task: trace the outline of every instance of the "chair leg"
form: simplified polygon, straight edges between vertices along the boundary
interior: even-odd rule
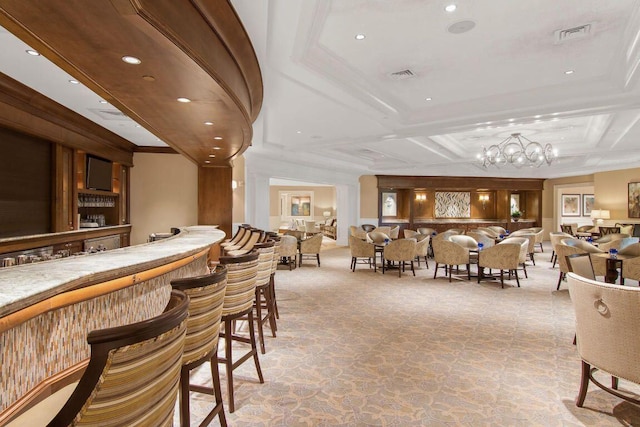
[[[613,376],[611,378],[611,387],[613,390],[617,390],[618,388],[618,384],[619,382],[617,377]]]
[[[404,261],[403,261],[398,264],[398,270],[399,274],[398,276],[400,279],[403,269],[404,265]]]
[[[427,269],[429,269],[428,261],[428,257],[426,255],[424,256],[425,262]]]
[[[590,372],[591,368],[589,364],[582,360],[581,381],[580,387],[579,394],[576,400],[576,407],[582,407],[584,403],[586,396],[590,379]]]
[[[180,423],[181,427],[190,427],[190,410],[189,406],[190,402],[189,389],[189,370],[186,366],[182,366],[180,376],[179,403],[180,401]]]
[[[558,281],[557,286],[557,290],[561,289],[560,288],[561,283],[563,278],[564,278],[564,273],[562,272],[560,272]]]
[[[541,241],[540,243],[539,241],[539,245],[542,253],[543,252],[544,252],[543,246]]]
[[[227,380],[227,392],[229,403],[229,412],[233,413],[235,409],[234,403],[233,384],[233,373],[232,344],[232,320],[225,320],[224,324],[225,352],[225,364]]]
[[[415,275],[414,263],[412,259],[411,264],[411,268],[413,275],[414,277]]]
[[[219,420],[221,427],[226,427],[227,425],[226,418],[224,410],[223,401],[220,384],[219,368],[218,363],[217,356],[217,352],[214,352],[210,362],[213,382],[213,386],[214,394],[216,405],[212,413],[213,415],[218,414]]]
[[[530,258],[534,266],[536,265],[535,262],[534,256],[534,252],[530,253]]]
[[[263,375],[262,374],[258,356],[255,337],[255,333],[253,321],[253,309],[248,314],[248,318],[249,322],[248,322],[251,346],[253,355],[254,362],[259,379],[260,383],[264,383]]]
[[[279,319],[279,315],[276,296],[275,279],[275,274],[274,272],[271,276],[271,282],[270,286],[271,296],[273,304],[273,307],[275,319]],[[274,319],[274,323],[275,325],[275,321]],[[276,329],[277,331],[277,326]]]
[[[518,288],[519,286],[520,288],[520,284],[517,270],[517,267],[514,271],[515,276]]]
[[[318,267],[320,267],[321,263],[320,265],[320,257],[319,252],[317,255],[316,253]]]
[[[466,264],[466,266],[468,274],[468,280],[470,280],[470,264]]]
[[[435,279],[437,274],[438,266],[439,265],[436,261],[436,263],[434,271],[434,276],[433,278]]]
[[[503,274],[504,272],[501,268],[500,273],[501,287],[504,288],[504,276]]]
[[[523,265],[523,269],[525,276],[525,278],[528,278],[528,274],[526,270],[526,263],[521,264]]]
[[[478,272],[477,283],[480,283],[481,279],[483,276],[484,271],[484,267],[480,267],[478,264]]]
[[[555,251],[553,249],[552,254],[550,260],[550,262],[554,262],[555,255]]]
[[[448,269],[449,271],[448,270],[449,276],[449,281],[451,284],[452,278],[452,273],[453,267],[451,264]]]
[[[355,272],[356,257],[352,257],[351,264],[352,273],[353,272]]]
[[[261,303],[263,291],[260,287],[255,287],[255,301],[254,305],[256,310],[256,315],[258,322],[258,334],[260,345],[261,353],[264,354],[266,353],[264,342],[264,334],[263,327],[261,319],[262,319],[262,301]]]

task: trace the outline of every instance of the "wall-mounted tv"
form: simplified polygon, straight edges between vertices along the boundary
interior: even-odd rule
[[[108,191],[112,191],[112,162],[101,158],[90,155],[87,155],[86,174],[86,189]]]

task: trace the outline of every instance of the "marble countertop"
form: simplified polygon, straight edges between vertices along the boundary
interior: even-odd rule
[[[225,233],[214,226],[183,227],[178,235],[150,243],[116,249],[108,251],[4,268],[0,268],[0,318],[11,313],[62,292],[79,287],[102,282],[160,266],[197,253],[224,239]]]

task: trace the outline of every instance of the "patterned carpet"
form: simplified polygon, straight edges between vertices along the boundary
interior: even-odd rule
[[[591,384],[584,408],[577,408],[574,403],[579,384],[580,362],[572,342],[574,318],[566,284],[556,291],[558,268],[551,269],[549,247],[535,257],[537,265],[528,267],[529,279],[521,279],[521,289],[508,284],[502,290],[499,283],[467,281],[466,274],[450,283],[444,278],[433,279],[433,262],[416,270],[416,278],[406,271],[400,279],[395,271],[373,273],[366,265],[359,265],[354,273],[349,270],[350,256],[348,248],[334,247],[329,243],[322,249],[320,269],[311,261],[305,261],[302,267],[293,270],[279,269],[276,278],[280,316],[277,338],[267,337],[267,353],[260,356],[265,383],[259,385],[252,362],[246,363],[238,369],[235,383],[236,411],[226,416],[230,426],[602,426],[640,425],[640,408],[616,398]],[[204,416],[210,397],[192,393],[192,421],[195,425]],[[205,365],[193,373],[194,381],[210,382],[209,368]],[[636,386],[621,381],[621,388],[636,390]],[[225,375],[221,372],[225,397]]]

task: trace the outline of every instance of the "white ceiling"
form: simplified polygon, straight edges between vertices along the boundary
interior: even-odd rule
[[[640,0],[271,0],[231,0],[258,52],[265,87],[263,109],[254,126],[254,142],[248,151],[301,164],[364,174],[434,175],[529,177],[558,177],[640,166],[640,103],[638,77],[640,58]],[[80,85],[68,84],[69,76],[42,57],[25,55],[27,46],[0,27],[0,70],[138,145],[163,147],[164,143],[126,117],[119,117],[112,106],[100,104],[97,96]],[[483,147],[499,142],[515,131],[542,143],[552,143],[561,157],[549,167],[515,169],[507,167],[486,170],[479,166],[476,157]],[[590,33],[558,43],[557,31],[589,24]],[[471,22],[472,30],[457,34],[450,32],[452,24]],[[413,78],[394,80],[389,74],[411,69]],[[443,9],[451,2],[458,6],[452,14]],[[367,35],[363,41],[354,39],[358,33]]]
[[[556,177],[640,166],[640,103],[638,81],[640,14],[639,2],[634,0],[313,0],[270,0],[257,3],[252,0],[231,0],[250,36],[260,60],[265,86],[263,112],[254,126],[256,137],[250,151],[302,163],[367,174],[436,175],[480,175],[514,177]],[[476,156],[484,147],[499,142],[516,131],[540,143],[552,143],[561,157],[551,166],[516,169],[505,167],[486,170],[478,166]],[[558,43],[555,32],[589,24],[590,33]],[[472,20],[472,30],[457,34],[448,31],[451,25]],[[411,69],[414,77],[394,81],[389,74]],[[456,3],[458,9],[450,14],[443,9],[447,4]],[[355,40],[355,34],[366,34],[365,40]]]

